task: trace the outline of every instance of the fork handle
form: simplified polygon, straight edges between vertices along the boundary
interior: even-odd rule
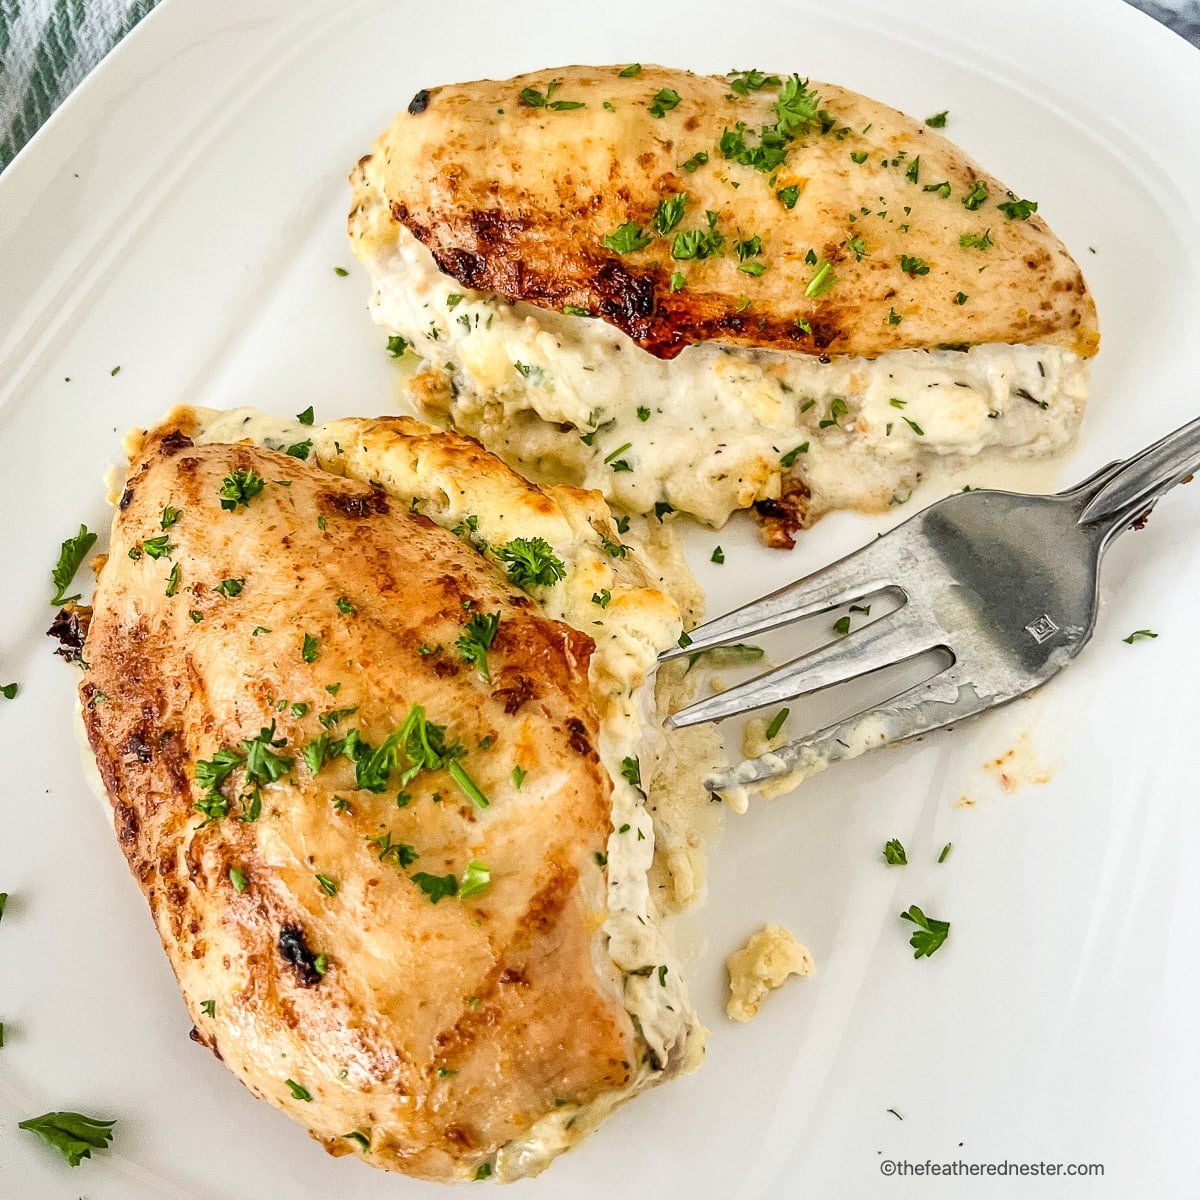
[[[1156,501],[1162,494],[1200,468],[1200,416],[1151,445],[1121,465],[1084,507],[1078,520],[1081,525],[1093,524],[1120,516],[1132,520]]]

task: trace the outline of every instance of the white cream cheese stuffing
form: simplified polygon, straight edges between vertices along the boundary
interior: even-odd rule
[[[937,460],[969,458],[994,447],[1019,456],[1049,456],[1069,446],[1081,419],[1087,390],[1087,362],[1058,346],[982,345],[967,350],[893,351],[875,359],[843,358],[824,363],[800,354],[704,344],[690,347],[670,363],[656,359],[603,321],[566,316],[466,289],[438,269],[429,251],[402,227],[395,250],[368,263],[376,287],[369,307],[378,324],[407,340],[426,368],[413,381],[413,400],[430,418],[448,419],[515,467],[600,490],[615,506],[642,513],[664,503],[720,526],[733,511],[781,491],[781,461],[810,489],[814,514],[836,508],[881,509],[907,498],[924,470]]]

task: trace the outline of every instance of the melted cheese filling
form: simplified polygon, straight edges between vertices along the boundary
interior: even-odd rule
[[[375,284],[369,310],[378,324],[407,340],[424,365],[409,387],[414,402],[427,417],[450,421],[522,472],[597,489],[618,508],[645,513],[664,503],[715,526],[759,498],[778,496],[787,471],[809,488],[813,514],[837,508],[881,509],[907,498],[924,472],[936,462],[961,460],[994,449],[1016,456],[1050,456],[1069,446],[1081,421],[1087,390],[1087,362],[1068,350],[1048,345],[979,345],[968,350],[894,351],[874,359],[842,358],[825,363],[801,354],[705,344],[690,347],[670,363],[656,359],[605,322],[563,315],[465,288],[439,270],[429,251],[401,226],[395,249],[365,262]]]
[[[725,764],[719,737],[710,729],[691,732],[685,756],[663,739],[661,721],[678,685],[676,673],[666,672],[656,698],[653,678],[658,652],[676,642],[683,626],[679,602],[690,611],[698,604],[698,591],[680,554],[656,522],[640,522],[647,537],[606,532],[633,547],[627,558],[614,559],[602,551],[598,532],[585,522],[578,528],[525,530],[528,535],[546,536],[567,568],[566,578],[538,595],[547,616],[564,621],[592,637],[597,645],[589,664],[589,686],[601,720],[599,754],[613,782],[611,830],[607,846],[607,902],[600,978],[617,973],[623,1003],[648,1048],[627,1087],[599,1096],[589,1105],[566,1105],[537,1121],[526,1136],[504,1147],[493,1166],[498,1179],[514,1179],[534,1174],[596,1127],[608,1112],[649,1084],[698,1064],[703,1052],[703,1030],[691,1006],[676,956],[661,924],[665,913],[649,880],[657,862],[670,880],[672,861],[685,877],[666,889],[670,897],[686,901],[695,898],[702,855],[697,854],[695,827],[715,820],[702,778]],[[422,512],[447,530],[475,515],[479,539],[496,545],[518,534],[489,502],[487,487],[464,476],[453,492],[445,481],[409,474],[383,454],[356,459],[350,438],[360,426],[339,422],[305,427],[246,407],[223,412],[196,408],[197,443],[249,442],[277,451],[304,440],[313,442],[312,460],[334,471],[376,482],[405,501],[419,497]],[[649,797],[622,774],[624,762],[638,758]],[[603,588],[611,593],[609,604],[600,608],[591,598]],[[664,820],[651,815],[661,807]]]

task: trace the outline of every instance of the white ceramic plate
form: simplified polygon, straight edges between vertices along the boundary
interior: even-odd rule
[[[1082,263],[1098,298],[1104,336],[1083,443],[1058,478],[1081,474],[1195,415],[1200,352],[1196,321],[1200,286],[1200,60],[1193,49],[1116,0],[776,2],[582,5],[170,0],[103,64],[0,180],[0,682],[21,681],[18,700],[0,703],[0,888],[13,894],[0,931],[0,1196],[5,1200],[195,1200],[423,1197],[438,1189],[330,1158],[187,1039],[189,1022],[147,913],[101,810],[84,786],[70,724],[75,673],[50,656],[48,568],[80,520],[107,527],[100,477],[128,425],[152,421],[175,402],[317,410],[318,418],[394,410],[394,371],[364,310],[367,290],[344,241],[347,169],[418,86],[576,61],[660,61],[707,71],[754,64],[838,81],[920,115],[950,108],[950,134],[1042,210]],[[1108,560],[1098,634],[1083,659],[1039,697],[914,747],[866,757],[728,823],[698,925],[709,947],[691,970],[701,1014],[714,1031],[704,1069],[638,1100],[521,1195],[569,1200],[637,1193],[654,1197],[1191,1196],[1200,1067],[1200,851],[1195,762],[1197,495],[1172,494],[1142,535],[1125,538]],[[715,613],[866,541],[884,522],[839,516],[822,522],[790,557],[758,548],[744,524],[693,538],[694,557]],[[820,973],[773,996],[754,1025],[734,1028],[722,1015],[723,957],[766,920],[788,924],[813,951]],[[73,1171],[15,1122],[54,1107],[119,1117],[115,1148]],[[897,1160],[1104,1163],[1100,1181],[885,1178],[880,1165]],[[898,912],[914,902],[953,922],[950,943],[933,959],[914,962]],[[1046,770],[1051,782],[1006,794],[982,764],[1015,747],[1018,776]],[[895,835],[908,846],[908,868],[883,866],[881,844]],[[1146,626],[1161,637],[1126,646],[1123,636]],[[719,540],[728,565],[707,563]]]

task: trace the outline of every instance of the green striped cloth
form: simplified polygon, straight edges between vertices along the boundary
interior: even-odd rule
[[[82,78],[154,7],[158,0],[0,0],[0,171],[5,167]]]

